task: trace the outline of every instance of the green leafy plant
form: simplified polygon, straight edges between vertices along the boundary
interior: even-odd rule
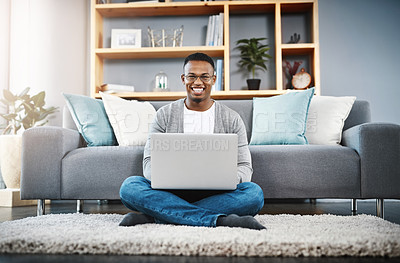
[[[241,39],[236,42],[237,46],[236,48],[240,50],[240,56],[241,60],[238,62],[240,67],[243,68],[252,73],[252,78],[255,79],[255,73],[256,69],[260,69],[266,71],[268,67],[264,64],[272,57],[267,53],[269,50],[268,44],[263,44],[260,42],[268,38],[251,38],[249,39]]]
[[[4,128],[3,134],[17,134],[17,132],[22,126],[26,131],[26,129],[37,126],[41,126],[45,125],[49,121],[45,119],[51,114],[56,112],[58,108],[54,107],[44,108],[45,104],[45,92],[43,91],[31,97],[28,93],[30,89],[29,87],[22,91],[19,95],[15,95],[8,90],[3,90],[4,99],[0,99],[1,102],[8,107],[8,114],[0,114],[0,116],[7,120],[8,124],[0,128]]]

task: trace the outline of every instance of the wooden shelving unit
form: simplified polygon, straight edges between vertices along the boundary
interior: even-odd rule
[[[274,0],[252,1],[227,1],[205,2],[175,2],[157,3],[97,4],[95,0],[91,1],[91,79],[90,88],[92,97],[99,98],[99,87],[103,84],[104,76],[104,60],[115,60],[126,59],[130,60],[141,59],[183,58],[194,52],[203,52],[212,57],[222,57],[224,61],[224,90],[211,93],[214,99],[243,99],[255,97],[272,96],[282,94],[286,92],[283,86],[283,73],[282,66],[284,57],[300,55],[308,57],[313,83],[316,89],[316,94],[320,94],[319,46],[318,23],[318,0]],[[103,47],[103,28],[104,18],[133,17],[182,16],[212,15],[224,12],[224,46],[194,46],[172,47],[145,47],[133,49],[115,49]],[[275,60],[276,70],[276,81],[275,89],[254,91],[244,90],[230,90],[230,44],[229,20],[231,15],[242,15],[263,14],[274,14],[275,28],[275,54],[271,54]],[[310,43],[286,44],[282,42],[282,16],[295,13],[306,13],[311,17],[310,28],[311,35]],[[117,95],[124,98],[143,100],[171,100],[185,97],[186,93],[182,92],[141,92],[119,93]]]
[[[96,49],[96,53],[100,58],[107,59],[136,59],[169,58],[174,58],[185,57],[195,52],[203,52],[213,57],[216,56],[220,57],[224,55],[224,47],[202,46],[193,46],[191,47],[154,47],[156,48],[149,47],[145,47],[134,49],[114,49],[108,48]]]

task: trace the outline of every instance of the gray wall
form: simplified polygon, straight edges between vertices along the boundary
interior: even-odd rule
[[[358,98],[367,100],[371,103],[372,115],[372,121],[379,121],[400,123],[400,73],[398,68],[400,61],[400,0],[384,0],[380,1],[370,0],[319,0],[319,31],[320,37],[321,91],[322,95],[330,95],[334,96],[353,95]]]

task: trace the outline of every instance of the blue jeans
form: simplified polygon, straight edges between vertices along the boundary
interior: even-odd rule
[[[218,217],[223,215],[236,214],[240,216],[249,215],[254,216],[260,211],[264,204],[264,198],[262,190],[257,184],[250,182],[245,182],[237,185],[237,189],[230,191],[176,191],[158,190],[152,189],[150,180],[140,176],[133,176],[126,179],[123,183],[120,190],[120,197],[123,204],[128,208],[154,217],[157,223],[165,223],[182,225],[215,227]]]

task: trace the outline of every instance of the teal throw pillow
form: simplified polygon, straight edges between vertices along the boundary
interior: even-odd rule
[[[268,98],[253,98],[253,115],[252,132],[250,144],[255,145],[265,145],[308,144],[308,142],[305,136],[307,116],[311,99],[314,93],[314,88],[303,91],[297,91],[289,92],[285,94]]]
[[[78,130],[87,143],[88,146],[108,146],[117,145],[117,141],[109,121],[102,100],[97,100],[87,96],[67,94],[63,93],[64,98],[66,99],[67,105]]]

